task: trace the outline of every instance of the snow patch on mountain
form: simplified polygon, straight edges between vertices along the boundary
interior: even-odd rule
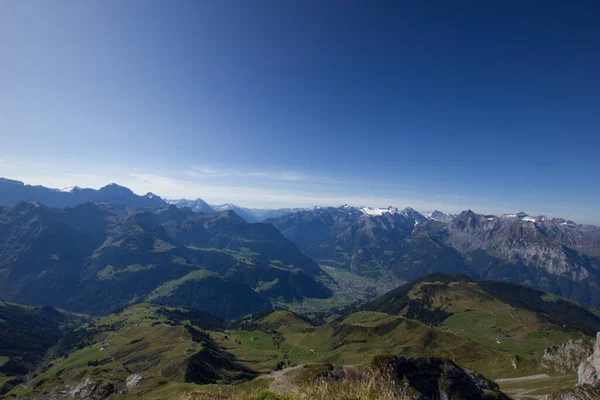
[[[422,215],[428,219],[434,220],[436,221],[448,223],[452,221],[457,215],[458,214],[447,214],[438,210],[433,210],[435,211],[428,211],[421,213]]]
[[[375,209],[370,207],[365,207],[361,208],[361,211],[365,214],[369,215],[380,216],[386,213],[399,213],[399,210],[395,207],[390,206],[386,208],[379,208]]]
[[[64,192],[69,192],[69,193],[77,190],[81,190],[82,189],[78,186],[68,186],[70,187],[65,187],[61,189],[59,189],[59,191]]]

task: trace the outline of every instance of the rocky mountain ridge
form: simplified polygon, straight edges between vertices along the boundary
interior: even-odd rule
[[[447,223],[426,217],[412,209],[399,210],[395,208],[373,209],[343,206],[308,210],[265,221],[273,224],[305,253],[322,265],[347,271],[365,277],[387,280],[392,276],[400,280],[408,281],[432,272],[463,272],[475,278],[503,280],[524,284],[594,305],[600,305],[600,227],[578,224],[563,219],[540,216],[533,217],[523,213],[494,216],[475,213],[469,210],[462,212]]]
[[[179,199],[170,199],[166,201],[168,204],[172,204],[179,208],[186,207],[190,209],[195,212],[215,212],[215,210],[203,200],[199,198],[195,200]]]

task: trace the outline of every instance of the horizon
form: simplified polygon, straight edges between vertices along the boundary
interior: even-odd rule
[[[91,189],[98,190],[105,186],[116,185],[130,189],[135,195],[142,196],[152,193],[167,202],[169,201],[184,200],[192,201],[199,200],[205,201],[210,206],[217,206],[230,205],[248,209],[267,210],[273,210],[289,208],[292,209],[303,209],[308,210],[318,208],[340,208],[347,206],[359,209],[367,208],[376,209],[386,209],[390,207],[394,208],[400,211],[406,209],[412,209],[422,214],[437,211],[447,214],[453,214],[458,215],[464,212],[470,211],[480,215],[491,216],[515,215],[520,213],[524,213],[533,217],[544,217],[552,219],[563,219],[583,225],[591,225],[600,226],[600,223],[587,223],[580,221],[573,220],[564,216],[558,215],[550,215],[513,210],[508,212],[500,213],[488,213],[468,207],[455,211],[450,211],[436,208],[428,209],[416,208],[411,205],[399,205],[391,204],[380,206],[376,206],[368,204],[337,203],[317,205],[318,204],[311,204],[303,206],[293,207],[248,206],[244,204],[229,201],[221,202],[213,202],[201,196],[192,198],[164,196],[153,191],[137,192],[129,187],[115,182],[110,182],[95,188],[78,185],[73,185],[60,188],[48,187],[41,185],[33,185],[16,179],[12,179],[4,176],[0,176],[0,180],[4,179],[18,181],[29,186],[42,186],[49,189],[67,192],[74,187],[81,189]]]
[[[370,6],[365,3],[340,4],[311,1],[284,4],[267,1],[223,3],[178,2],[173,5],[151,0],[144,2],[5,2],[0,5],[0,52],[4,55],[0,76],[0,175],[35,185],[57,188],[76,186],[97,188],[114,181],[139,193],[152,192],[168,198],[201,198],[212,204],[227,203],[270,208],[366,204],[376,207],[396,206],[456,213],[469,208],[484,214],[506,214],[518,211],[600,225],[600,185],[598,181],[600,132],[600,27],[597,22],[600,3],[528,2],[468,2],[460,6],[446,2],[388,3]]]

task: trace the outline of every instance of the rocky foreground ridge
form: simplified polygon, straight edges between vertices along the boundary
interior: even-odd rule
[[[567,391],[562,391],[550,397],[550,400],[595,400],[600,399],[600,331],[591,349],[591,353],[580,362],[577,368],[578,380],[578,384],[573,390]],[[562,361],[565,366],[576,358],[572,357],[576,354],[586,354],[585,343],[566,343],[562,351],[565,357]],[[546,353],[544,357],[546,362]],[[560,354],[559,350],[556,354]],[[553,358],[558,360],[558,357]]]

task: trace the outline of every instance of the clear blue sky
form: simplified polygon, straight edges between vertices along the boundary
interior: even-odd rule
[[[131,187],[136,192],[152,191],[166,197],[201,197],[213,203],[228,201],[250,206],[286,206],[354,204],[412,206],[419,209],[439,208],[450,212],[468,208],[483,212],[523,211],[571,218],[583,222],[600,223],[600,4],[596,1],[272,1],[5,1],[0,2],[0,175],[55,187],[73,185],[96,187],[114,181]]]

